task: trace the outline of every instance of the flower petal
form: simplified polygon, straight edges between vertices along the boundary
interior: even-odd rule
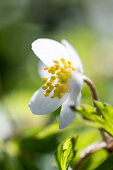
[[[70,91],[69,96],[65,102],[63,103],[61,111],[60,118],[59,128],[62,129],[69,125],[71,123],[75,116],[75,112],[70,108],[71,105],[75,105],[76,106],[80,105],[81,97],[81,91],[83,84],[83,77],[82,73],[81,73],[77,71],[76,70],[73,74],[72,78],[70,82]]]
[[[49,66],[53,65],[53,60],[58,60],[59,62],[61,58],[64,58],[66,61],[70,61],[70,57],[65,47],[65,46],[58,42],[54,40],[48,39],[39,39],[35,40],[32,44],[32,49],[34,52],[40,59],[43,63]]]
[[[62,40],[62,43],[66,48],[70,56],[71,60],[71,61],[76,70],[81,71],[79,72],[83,73],[83,68],[82,63],[78,54],[74,47],[67,41],[66,40]]]
[[[29,103],[29,107],[33,114],[41,115],[50,113],[54,111],[60,107],[65,100],[66,96],[65,96],[60,99],[56,97],[54,98],[50,98],[49,96],[47,97],[44,96],[44,92],[46,92],[41,88],[35,92],[31,99]]]
[[[72,74],[72,78],[70,82],[70,95],[73,100],[76,101],[76,100],[82,89],[83,83],[83,77],[82,73],[78,72],[79,71],[74,71],[73,76]]]
[[[69,107],[73,105],[78,106],[80,104],[81,96],[80,94],[79,94],[76,100],[76,102],[73,101],[75,100],[72,100],[71,96],[68,96],[68,97],[64,103],[63,103],[61,111],[60,116],[59,128],[62,129],[63,129],[71,123],[74,119],[76,114],[75,111],[74,111]]]

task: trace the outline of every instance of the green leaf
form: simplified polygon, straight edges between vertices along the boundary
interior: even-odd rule
[[[77,138],[77,136],[75,137],[71,137],[67,139],[64,143],[59,145],[58,149],[55,155],[56,160],[56,164],[59,169],[60,170],[67,170],[70,164],[70,163],[75,155],[75,151],[74,149]]]
[[[113,168],[113,154],[111,155],[99,166],[94,170],[104,170],[102,169],[108,170],[112,170]]]
[[[81,170],[93,170],[99,166],[107,157],[107,150],[106,152],[103,148],[102,150],[97,151],[88,156],[87,158],[82,161],[78,169]],[[107,170],[106,168],[105,170]]]
[[[111,105],[100,103],[102,102],[95,101],[94,104],[95,104],[95,108],[87,105],[82,105],[81,107],[77,108],[74,109],[76,110],[86,119],[85,122],[87,124],[94,127],[105,130],[107,132],[111,135],[113,136],[113,107],[109,106]]]
[[[17,142],[19,146],[19,149],[23,152],[29,152],[30,154],[33,153],[33,155],[38,152],[44,153],[48,153],[56,151],[56,149],[62,141],[63,141],[71,135],[71,136],[76,135],[76,132],[78,132],[78,128],[80,127],[82,128],[80,129],[85,129],[85,128],[79,125],[79,127],[78,127],[77,123],[75,126],[74,124],[74,128],[70,126],[70,127],[63,130],[59,130],[58,126],[58,122],[56,122],[49,125],[46,127],[41,128],[43,129],[37,129],[37,128],[33,130],[34,129],[28,129],[22,133],[18,141]]]

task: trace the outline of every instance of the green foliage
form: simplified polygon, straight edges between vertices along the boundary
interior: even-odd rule
[[[113,136],[113,109],[110,105],[106,104],[104,104],[100,102],[95,101],[94,104],[95,104],[95,108],[87,105],[83,105],[79,108],[74,108],[86,119],[85,122],[86,123],[91,126],[101,129],[102,129],[107,132],[111,135]]]
[[[35,164],[34,162],[25,158],[21,155],[21,157],[15,156],[11,156],[4,153],[1,155],[4,156],[1,160],[0,158],[0,168],[3,170],[26,170],[24,169],[33,170],[39,170],[39,169]]]
[[[101,162],[102,163],[107,157],[107,152],[103,149],[98,151],[97,151],[88,156],[81,164],[79,168],[79,170],[93,170],[99,166]],[[106,168],[105,170],[107,170]]]
[[[104,170],[102,169],[108,170],[112,170],[113,168],[113,154],[111,155],[99,166],[94,170]]]
[[[59,145],[58,149],[55,156],[56,160],[57,168],[58,166],[59,170],[67,170],[70,164],[70,163],[75,155],[75,152],[74,147],[77,139],[77,135],[76,137],[71,137],[67,139],[64,143]]]
[[[81,156],[81,154],[83,151],[84,150],[90,145],[96,141],[101,142],[101,136],[99,132],[96,128],[88,128],[87,126],[87,130],[84,130],[86,131],[80,133],[77,140],[75,148],[77,151],[76,155],[71,164],[72,164],[73,167],[76,163],[77,163]],[[97,156],[97,153],[96,155],[92,161],[91,162],[89,161],[87,162],[88,166],[95,166],[96,163],[95,162],[96,160],[95,160]],[[105,159],[107,155],[106,156],[106,152],[103,151],[101,154],[101,158],[99,154],[99,157],[100,159],[97,160],[99,162],[100,160],[100,162],[104,159]]]
[[[71,135],[75,134],[74,133],[73,129],[67,129],[63,131],[59,130],[58,125],[58,123],[55,123],[51,124],[51,125],[39,130],[37,128],[36,132],[31,133],[27,133],[27,136],[26,133],[23,133],[23,134],[18,142],[19,147],[22,152],[26,152],[35,154],[36,153],[38,152],[43,153],[50,153],[56,150],[56,149],[61,142]]]

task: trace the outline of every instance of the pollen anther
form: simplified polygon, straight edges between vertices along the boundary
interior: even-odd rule
[[[51,86],[53,84],[50,82],[48,82],[46,83],[47,87]]]
[[[45,83],[47,82],[48,78],[44,77],[43,79],[42,77],[42,82]]]
[[[51,76],[51,79],[55,80],[57,78],[55,76]]]
[[[49,95],[49,93],[45,92],[44,95],[46,97],[50,96]]]
[[[68,61],[68,64],[71,65],[71,63],[72,62]]]
[[[54,63],[59,64],[59,61],[55,60],[53,60]]]
[[[44,67],[44,71],[45,70],[49,69],[49,67]]]
[[[49,87],[46,86],[42,86],[42,89],[45,90]]]

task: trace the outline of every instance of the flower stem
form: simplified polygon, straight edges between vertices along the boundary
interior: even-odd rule
[[[89,87],[93,98],[93,103],[96,99],[96,101],[100,101],[99,100],[98,94],[96,88],[94,84],[88,77],[84,76],[83,77],[84,81],[88,86]],[[103,139],[107,144],[109,140],[109,135],[108,137],[104,131],[100,129],[100,132]],[[97,109],[97,114],[101,115],[100,114],[100,112],[99,114]],[[94,106],[95,108],[95,105]]]
[[[98,93],[97,92],[96,88],[94,84],[88,77],[84,76],[83,77],[84,81],[88,86],[90,89],[92,94],[93,100],[95,100],[99,101]]]

